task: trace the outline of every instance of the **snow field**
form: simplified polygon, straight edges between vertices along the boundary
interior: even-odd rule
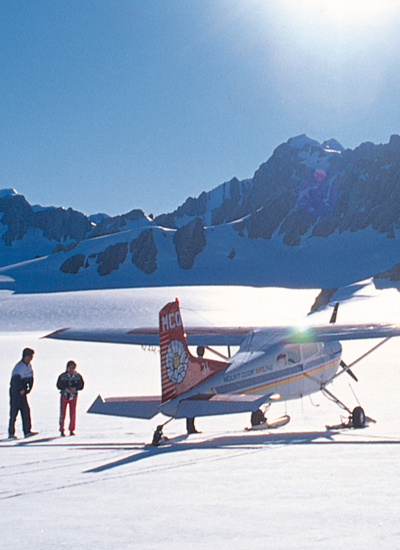
[[[103,396],[157,394],[160,388],[158,354],[131,346],[42,340],[43,332],[14,332],[0,333],[0,486],[0,515],[2,550],[74,548],[79,549],[211,549],[275,548],[279,550],[315,548],[400,548],[400,498],[398,493],[400,433],[397,402],[400,391],[399,351],[400,340],[392,339],[354,368],[360,382],[356,385],[346,374],[337,380],[331,390],[350,407],[357,405],[353,390],[367,413],[378,422],[365,430],[328,432],[324,425],[339,423],[341,411],[321,395],[271,406],[270,418],[289,412],[292,422],[275,432],[245,432],[250,416],[246,414],[197,419],[196,426],[203,432],[186,438],[184,420],[173,421],[164,429],[171,443],[159,448],[145,447],[161,417],[148,421],[87,415],[85,411],[100,392]],[[34,347],[35,385],[30,396],[33,428],[41,433],[32,439],[7,442],[9,376],[25,346]],[[58,415],[59,397],[55,384],[68,359],[75,359],[87,385],[79,396],[76,437],[58,438]],[[302,296],[302,291],[270,291],[270,298],[264,288],[257,297],[261,309],[267,301],[274,306],[263,311],[273,325],[278,317],[285,323],[283,311],[292,321],[307,313],[311,295]],[[86,304],[82,293],[76,314],[80,321],[107,322],[103,317],[104,294],[88,294]],[[194,306],[203,304],[202,314],[222,321],[224,303],[226,324],[236,320],[225,289],[216,312],[211,310],[209,290],[204,296],[199,289]],[[379,311],[383,293],[362,302],[354,298],[342,306],[342,322],[349,321],[354,308],[354,316]],[[56,321],[74,321],[72,304],[66,320],[66,295],[59,296],[62,301],[45,302],[54,330],[65,324]],[[168,301],[176,289],[167,289],[165,294],[149,300],[148,293],[135,293],[136,311],[144,312],[148,302]],[[343,343],[345,362],[349,362],[376,342]],[[117,291],[109,291],[107,304],[114,300],[122,324],[129,325],[128,310],[122,311]],[[6,308],[16,317],[23,319],[22,301],[12,296]],[[249,305],[249,294],[236,289],[235,308]],[[25,313],[34,318],[31,298],[24,296]],[[146,326],[151,312],[137,314]],[[392,295],[391,306],[397,310],[396,295]],[[17,434],[21,436],[21,419],[17,420]],[[279,302],[273,302],[272,293],[279,294]],[[320,313],[325,321],[330,312]]]

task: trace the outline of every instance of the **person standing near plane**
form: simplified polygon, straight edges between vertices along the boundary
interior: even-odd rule
[[[9,439],[16,439],[15,432],[15,425],[19,410],[21,413],[23,430],[25,437],[30,437],[35,435],[39,432],[32,432],[31,427],[31,419],[30,408],[28,403],[27,396],[33,388],[34,376],[31,362],[34,355],[34,350],[28,348],[23,349],[22,359],[15,366],[11,374],[10,389],[10,404]]]
[[[78,391],[82,390],[84,386],[84,381],[81,375],[76,370],[76,363],[71,360],[67,362],[66,370],[58,378],[57,383],[57,387],[60,391],[61,395],[60,402],[60,418],[59,422],[60,434],[63,438],[65,436],[64,427],[67,406],[69,406],[70,421],[69,426],[69,431],[71,436],[75,436],[76,415],[76,411]]]

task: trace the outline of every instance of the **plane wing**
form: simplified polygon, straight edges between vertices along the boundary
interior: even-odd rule
[[[149,419],[153,418],[159,411],[159,406],[161,403],[161,396],[135,397],[124,397],[108,398],[104,399],[99,395],[88,410],[87,412],[90,413],[138,418]]]
[[[331,324],[323,326],[314,326],[309,328],[304,331],[294,329],[290,329],[287,333],[288,340],[301,342],[314,341],[326,342],[331,341],[389,338],[400,335],[400,324],[378,323],[371,323],[369,324],[349,324],[347,325]]]
[[[323,342],[348,340],[369,339],[385,339],[400,335],[400,325],[394,324],[389,324],[379,323],[377,324],[328,325],[322,326],[309,326],[304,328],[292,327],[269,327],[253,329],[248,334],[241,345],[241,351],[252,351],[265,350],[268,346],[296,343]]]
[[[189,327],[185,328],[187,344],[195,346],[241,346],[244,351],[258,350],[274,344],[340,341],[344,340],[373,339],[388,338],[400,335],[400,324],[371,323],[369,324],[351,324],[346,325],[332,324],[321,326],[311,326],[304,328],[277,326],[279,327]],[[43,337],[64,340],[127,344],[136,345],[159,346],[159,337],[158,328],[150,327],[145,328],[123,329],[80,329],[66,328],[58,330]]]
[[[138,345],[159,346],[159,329],[152,327],[145,328],[125,329],[84,329],[64,328],[42,337],[47,338],[65,340],[113,343],[120,343]],[[185,327],[186,338],[188,345],[227,346],[237,346],[241,344],[247,335],[255,327]]]

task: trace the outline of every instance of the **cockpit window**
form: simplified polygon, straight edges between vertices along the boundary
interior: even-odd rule
[[[287,350],[287,360],[289,365],[292,364],[299,363],[300,361],[300,350],[299,346],[295,346]]]
[[[286,354],[284,353],[282,353],[277,356],[277,362],[278,366],[283,366],[287,365],[287,361]]]
[[[319,348],[318,343],[307,343],[309,344],[304,344],[302,345],[302,349],[303,359],[306,360],[314,355],[318,354]]]

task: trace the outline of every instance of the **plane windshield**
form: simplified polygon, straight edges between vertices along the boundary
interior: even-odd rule
[[[262,330],[254,330],[250,332],[242,343],[240,347],[240,351],[245,352],[252,351],[260,351],[266,348],[268,348],[276,342],[276,338],[282,334],[280,332],[276,332],[269,330],[266,331]]]

